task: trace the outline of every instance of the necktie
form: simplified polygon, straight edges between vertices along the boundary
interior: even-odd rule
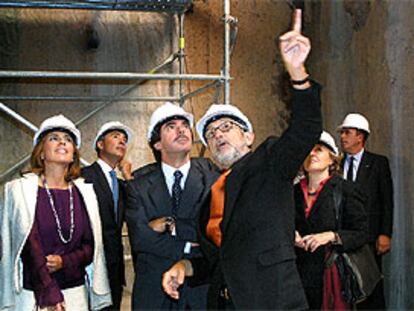
[[[174,172],[174,182],[172,188],[172,215],[176,218],[177,214],[180,203],[182,191],[181,184],[181,180],[183,176],[183,173],[178,170]]]
[[[351,155],[348,168],[347,177],[346,179],[350,181],[353,181],[354,180],[353,176],[354,166],[353,167],[354,157],[352,156]]]
[[[118,222],[118,209],[119,191],[119,187],[117,177],[115,170],[111,170],[110,173],[112,185],[112,189],[114,208],[114,214],[116,222]]]
[[[225,185],[226,179],[229,174],[232,170],[225,170],[222,174],[213,185],[211,188],[211,193],[210,216],[206,230],[206,235],[213,241],[216,246],[220,246],[222,239],[222,233],[220,227],[224,214],[225,192]]]

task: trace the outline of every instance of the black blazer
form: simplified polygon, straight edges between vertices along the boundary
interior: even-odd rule
[[[87,183],[92,183],[98,200],[99,210],[102,226],[104,249],[109,280],[113,298],[120,301],[114,301],[115,306],[120,302],[121,297],[122,287],[125,283],[125,275],[122,238],[122,227],[124,219],[125,199],[126,201],[125,188],[125,182],[119,179],[119,204],[118,208],[119,214],[119,219],[118,224],[115,220],[112,192],[103,171],[98,163],[94,162],[93,164],[82,169],[82,175]]]
[[[295,263],[294,234],[293,179],[307,155],[318,140],[322,129],[321,122],[319,86],[314,83],[311,88],[303,91],[293,91],[292,119],[289,127],[279,139],[269,138],[257,148],[255,152],[250,153],[234,164],[226,180],[224,217],[220,226],[223,235],[221,248],[216,247],[206,236],[205,230],[209,217],[210,197],[203,205],[200,224],[201,246],[209,265],[198,259],[191,260],[194,268],[194,282],[209,276],[210,285],[209,300],[209,308],[216,309],[219,287],[224,284],[228,287],[236,309],[307,309],[307,304]]]
[[[359,185],[363,193],[366,197],[366,203],[365,207],[368,215],[368,224],[369,242],[375,242],[378,236],[382,234],[392,237],[393,215],[394,204],[393,201],[393,187],[391,173],[388,159],[384,156],[372,153],[365,150],[362,157],[358,170],[355,182]]]
[[[348,251],[359,247],[366,243],[368,235],[367,232],[367,218],[364,206],[363,196],[358,187],[338,176],[332,176],[323,187],[316,201],[312,207],[309,217],[307,219],[304,213],[306,205],[303,193],[300,184],[296,185],[294,190],[295,204],[296,209],[295,222],[296,229],[302,237],[311,234],[329,231],[337,232],[342,242],[342,246],[344,250]],[[296,247],[298,269],[311,307],[320,309],[322,302],[325,251],[326,247],[322,246],[312,253]],[[342,202],[341,207],[342,213],[342,222],[341,229],[337,230],[335,205],[334,202],[334,190],[341,182],[342,194]]]
[[[175,238],[168,234],[160,234],[152,230],[148,225],[150,220],[164,216],[171,216],[172,206],[171,199],[160,164],[156,163],[146,166],[134,173],[134,180],[128,183],[128,202],[126,212],[126,218],[132,252],[135,260],[135,276],[133,296],[133,309],[156,309],[165,308],[170,299],[163,291],[161,287],[162,274],[178,260],[184,258],[190,258],[201,255],[199,248],[193,248],[190,255],[184,255],[184,249],[186,242],[197,242],[197,223],[200,203],[209,190],[212,184],[219,175],[216,167],[208,159],[191,159],[191,166],[182,195],[181,204],[178,210],[176,222],[176,234]],[[205,308],[206,298],[206,288],[203,287],[204,305],[197,305],[198,301],[185,301],[186,297],[201,297],[188,292],[192,290],[187,288],[181,294],[180,305],[190,304],[196,309]]]

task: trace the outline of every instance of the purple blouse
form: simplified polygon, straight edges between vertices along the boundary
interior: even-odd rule
[[[63,301],[63,296],[61,290],[85,284],[85,267],[93,261],[93,236],[88,215],[82,198],[77,188],[73,186],[74,208],[74,222],[75,226],[72,240],[66,244],[62,243],[59,237],[55,218],[45,189],[39,186],[34,223],[22,253],[23,269],[23,285],[25,289],[33,290],[38,306],[42,307],[51,306]],[[63,237],[68,240],[70,229],[69,190],[50,189],[61,225]],[[49,273],[46,264],[47,255],[61,255],[63,262],[63,268],[53,273]]]

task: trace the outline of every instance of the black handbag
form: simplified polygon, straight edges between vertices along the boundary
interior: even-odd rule
[[[332,258],[337,266],[341,283],[341,289],[344,299],[349,303],[353,304],[358,303],[366,299],[374,290],[378,282],[383,278],[377,264],[373,253],[368,244],[365,244],[358,249],[346,252],[338,248],[334,248]],[[337,230],[341,228],[342,210],[342,182],[339,182],[334,190],[334,200],[337,226]]]

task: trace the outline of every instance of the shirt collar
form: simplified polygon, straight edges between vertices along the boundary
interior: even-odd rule
[[[361,161],[364,151],[364,147],[361,151],[353,155],[349,154],[347,154],[347,160],[348,162],[351,156],[354,157],[354,164],[355,162],[359,163]]]
[[[110,165],[101,159],[99,158],[97,161],[97,162],[100,166],[104,173],[108,173],[108,175],[110,171],[114,170]]]
[[[191,164],[191,160],[186,163],[178,168],[173,167],[163,162],[161,164],[162,170],[166,178],[174,178],[174,172],[178,170],[180,170],[183,175],[183,179],[187,179],[186,178],[189,172]]]

